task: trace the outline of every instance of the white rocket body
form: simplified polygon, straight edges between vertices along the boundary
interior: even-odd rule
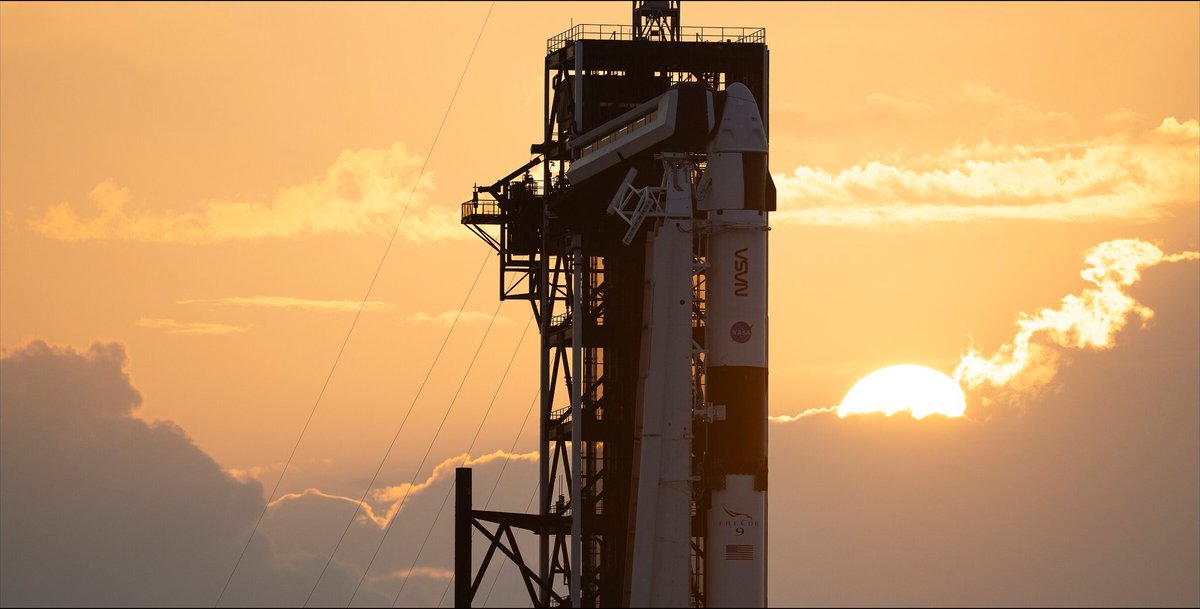
[[[646,236],[646,287],[643,305],[643,348],[641,355],[634,450],[634,479],[636,486],[631,502],[635,524],[629,533],[631,553],[629,607],[687,607],[690,589],[692,470],[692,378],[691,373],[693,289],[693,223],[691,203],[690,161],[667,165],[665,178],[665,212],[661,223]]]
[[[767,277],[767,139],[762,119],[753,95],[743,84],[730,84],[716,134],[708,146],[707,167],[698,189],[698,208],[706,213],[709,224],[707,299],[707,392],[715,413],[709,430],[708,475],[712,490],[707,523],[705,575],[707,607],[763,607],[766,603],[767,360],[768,356]]]

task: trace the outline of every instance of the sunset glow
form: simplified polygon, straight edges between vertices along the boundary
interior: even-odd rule
[[[472,511],[569,517],[596,507],[615,528],[676,501],[720,509],[719,493],[770,493],[762,525],[765,553],[743,561],[742,540],[693,537],[708,559],[765,565],[767,606],[1200,606],[1200,2],[681,2],[684,44],[718,54],[741,43],[727,33],[765,28],[766,70],[669,71],[614,65],[577,77],[547,69],[548,41],[567,32],[632,32],[629,2],[88,3],[0,1],[0,606],[419,607],[454,606],[456,468],[472,467]],[[670,80],[713,80],[719,101],[734,82],[763,80],[761,126],[772,193],[765,255],[744,258],[721,240],[747,227],[711,221],[695,196],[690,221],[693,300],[651,297],[690,265],[686,255],[659,270],[641,259],[666,224],[653,204],[627,246],[625,223],[603,213],[627,168],[577,181],[565,173],[581,156],[592,120],[636,108]],[[681,133],[620,161],[641,166],[630,188],[656,185],[666,170],[637,155],[686,151],[706,202],[758,193],[758,156],[713,185],[715,149]],[[524,571],[496,547],[471,606],[530,606]],[[495,180],[546,154],[559,160],[531,167],[547,209],[491,203]],[[538,221],[505,245],[541,253],[501,254],[462,225],[464,205],[497,221]],[[584,229],[585,289],[528,290],[528,282],[567,277],[576,266],[562,235]],[[621,562],[638,554],[636,525],[580,549]],[[572,456],[576,421],[587,432],[636,434]],[[524,559],[540,568],[542,547],[524,518],[511,527]],[[544,550],[559,590],[576,561],[556,542]],[[632,577],[669,579],[631,565],[611,604],[632,598]],[[470,565],[482,567],[490,542],[476,529]],[[672,384],[646,382],[689,365],[692,376]],[[690,435],[692,460],[663,456]],[[689,390],[668,418],[646,416]],[[589,189],[577,207],[558,189]]]

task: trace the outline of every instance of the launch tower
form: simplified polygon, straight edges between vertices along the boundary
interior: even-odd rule
[[[681,26],[679,1],[634,1],[631,26],[580,24],[548,40],[544,64],[544,130],[530,149],[531,160],[489,185],[477,186],[462,207],[462,222],[498,252],[500,299],[529,301],[540,327],[539,496],[534,514],[481,511],[471,505],[470,469],[458,471],[455,534],[455,606],[469,606],[497,552],[514,562],[534,606],[765,606],[766,593],[767,379],[767,213],[775,207],[774,186],[767,171],[768,53],[763,28]],[[488,543],[483,561],[475,570],[470,549],[474,532]],[[535,553],[519,545],[515,530],[531,531],[538,541]]]

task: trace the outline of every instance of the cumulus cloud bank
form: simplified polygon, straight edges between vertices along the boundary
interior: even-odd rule
[[[808,418],[801,424],[771,425],[771,597],[816,606],[1199,606],[1200,594],[1200,406],[1199,272],[1179,264],[1159,267],[1140,292],[1159,314],[1151,328],[1124,335],[1116,352],[1077,351],[1058,375],[1055,390],[1028,395],[1020,416],[988,417],[989,424],[970,424],[960,419],[899,417],[881,421],[825,415]]]
[[[387,148],[369,148],[343,151],[322,176],[301,184],[279,188],[273,195],[257,199],[224,199],[200,201],[182,210],[167,209],[161,204],[144,204],[133,200],[130,189],[110,179],[97,184],[88,195],[90,205],[78,207],[66,201],[51,206],[44,214],[29,221],[29,227],[49,238],[65,241],[117,240],[198,244],[331,234],[391,234],[416,182],[422,159],[398,142]],[[427,173],[421,180],[399,230],[402,237],[414,242],[470,237],[459,226],[457,205],[432,205],[429,200],[434,187],[432,176]]]
[[[229,475],[171,422],[147,422],[133,416],[143,400],[125,372],[126,354],[122,345],[97,343],[83,351],[35,342],[0,356],[0,571],[0,605],[212,606],[263,504],[261,484]],[[271,539],[257,535],[225,599],[232,604],[298,605],[297,591],[311,585],[325,558],[306,552],[279,553]],[[334,563],[318,603],[347,596],[358,577],[343,563]],[[384,598],[366,591],[378,603]]]

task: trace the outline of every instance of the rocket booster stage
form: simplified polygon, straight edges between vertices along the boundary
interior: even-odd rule
[[[767,265],[768,244],[767,161],[768,147],[764,125],[754,97],[744,85],[735,82],[728,87],[716,134],[708,145],[707,168],[698,186],[697,207],[707,214],[710,230],[708,259],[707,388],[714,415],[710,426],[706,473],[713,491],[708,512],[705,571],[707,607],[761,607],[766,605],[767,427],[768,362]]]

